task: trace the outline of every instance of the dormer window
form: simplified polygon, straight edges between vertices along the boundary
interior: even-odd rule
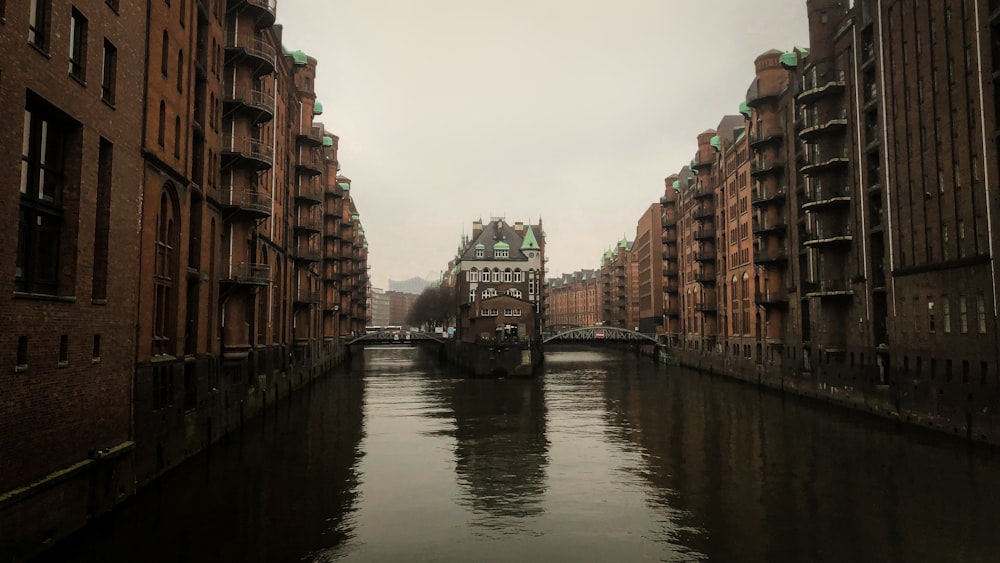
[[[495,249],[494,254],[494,258],[509,258],[509,250],[507,250]]]
[[[475,246],[475,254],[476,258],[484,258],[485,252],[485,246],[481,243],[480,243]]]

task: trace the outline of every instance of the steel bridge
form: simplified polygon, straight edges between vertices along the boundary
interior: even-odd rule
[[[656,338],[634,331],[622,328],[603,326],[572,328],[544,338],[542,343],[555,342],[579,342],[583,341],[592,342],[627,343],[647,343],[658,344]]]
[[[411,345],[433,343],[444,344],[444,339],[436,335],[429,333],[413,331],[407,332],[404,331],[399,333],[381,332],[370,333],[352,339],[346,342],[346,346],[361,345]]]

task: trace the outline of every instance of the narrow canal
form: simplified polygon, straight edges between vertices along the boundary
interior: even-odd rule
[[[545,375],[535,380],[464,379],[410,348],[366,349],[363,360],[275,408],[220,446],[180,467],[110,515],[47,554],[44,561],[142,562],[510,561],[541,560],[604,561],[871,561],[888,562],[997,561],[1000,545],[1000,455],[855,414],[680,369],[662,367],[628,353],[584,348],[549,352]]]

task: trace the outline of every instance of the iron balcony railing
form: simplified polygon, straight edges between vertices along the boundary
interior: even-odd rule
[[[263,141],[253,138],[248,135],[224,135],[222,138],[222,148],[223,152],[236,154],[246,158],[250,158],[269,165],[273,164],[273,149],[270,145]]]
[[[271,272],[270,265],[266,264],[241,262],[236,264],[231,265],[229,275],[223,278],[223,281],[235,283],[254,285],[267,285],[270,281]]]
[[[260,38],[255,37],[248,33],[242,33],[228,32],[225,37],[225,44],[228,49],[239,49],[245,52],[249,55],[265,63],[273,69],[275,64],[276,56],[276,51],[272,45]]]
[[[272,199],[268,194],[258,191],[254,188],[235,188],[231,186],[223,186],[220,190],[220,202],[222,206],[232,208],[243,210],[267,216],[272,213]]]

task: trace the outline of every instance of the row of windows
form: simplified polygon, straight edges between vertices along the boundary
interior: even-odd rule
[[[969,304],[966,295],[959,295],[956,299],[944,294],[940,301],[940,325],[937,307],[937,302],[933,296],[928,296],[925,301],[920,297],[913,297],[911,309],[913,333],[921,333],[925,328],[928,333],[935,333],[940,330],[949,335],[954,330],[953,323],[953,306],[958,308],[957,330],[962,334],[968,334],[970,330],[969,325]],[[981,293],[975,296],[976,313],[975,324],[976,331],[980,334],[986,334],[987,330],[985,299]],[[901,306],[901,331],[905,334],[908,330],[907,307]],[[926,319],[922,313],[926,309]]]
[[[514,309],[508,308],[503,310],[503,315],[506,317],[518,317],[522,316],[522,309]],[[482,309],[481,312],[481,316],[486,317],[495,317],[499,316],[499,309]]]
[[[504,259],[509,258],[509,250],[505,249],[494,249],[493,254],[493,258],[502,258]],[[485,254],[485,250],[481,248],[476,249],[476,258],[484,258]]]
[[[520,269],[512,271],[508,269],[501,272],[498,268],[493,271],[487,270],[480,272],[476,270],[470,270],[467,274],[467,278],[470,283],[480,282],[478,281],[487,282],[493,281],[496,282],[518,283],[523,282],[523,273]]]
[[[29,336],[22,335],[18,337],[16,356],[15,372],[23,372],[27,371],[29,364]],[[57,359],[57,367],[62,368],[69,367],[70,363],[69,346],[69,335],[61,335],[59,338],[59,347]],[[101,362],[101,334],[94,334],[92,341],[92,351],[90,359],[91,364],[96,364]]]
[[[69,35],[68,70],[70,76],[82,83],[86,83],[88,40],[88,22],[85,16],[74,7],[71,13]],[[105,37],[103,44],[103,60],[101,90],[101,99],[110,105],[114,105],[115,101],[117,54],[117,48]],[[32,4],[32,18],[29,24],[29,42],[36,47],[43,51],[47,50],[47,36],[39,30],[39,22],[45,19],[49,8],[47,2],[37,1]]]
[[[483,300],[499,296],[498,295],[498,291],[494,288],[489,288],[482,290],[481,294]],[[511,288],[506,291],[505,295],[520,299],[521,299],[523,294],[519,289]],[[471,289],[469,295],[469,302],[475,302],[476,294],[476,289]]]

